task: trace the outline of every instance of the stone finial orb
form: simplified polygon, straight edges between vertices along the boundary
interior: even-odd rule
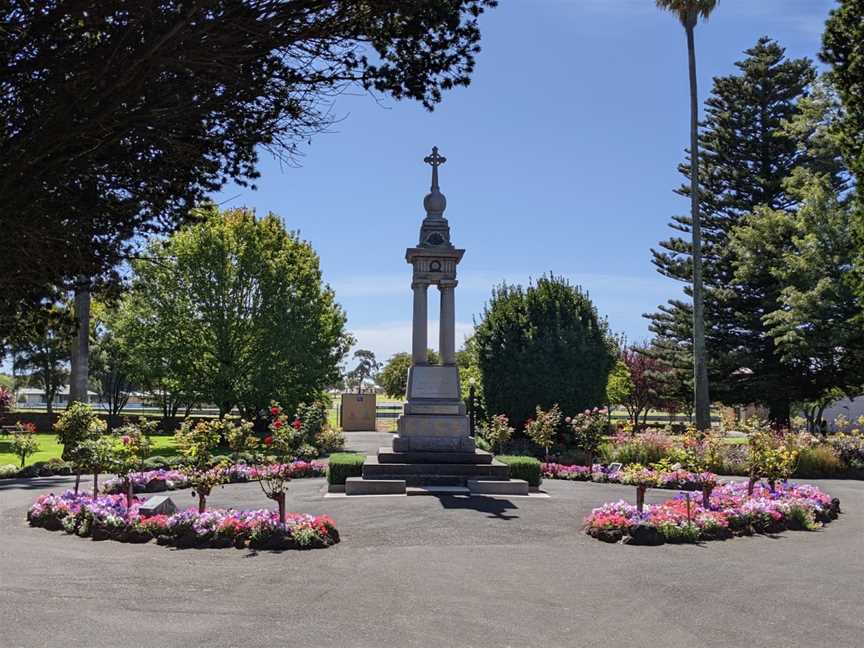
[[[429,215],[439,215],[443,214],[447,204],[445,196],[436,189],[435,189],[424,197],[423,204],[424,208]]]

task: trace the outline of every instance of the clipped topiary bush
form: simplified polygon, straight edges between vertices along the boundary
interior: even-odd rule
[[[330,456],[329,465],[327,473],[328,479],[328,483],[332,485],[344,485],[347,477],[357,477],[362,476],[362,467],[365,461],[365,456],[351,453],[335,453]]]
[[[510,467],[510,477],[513,479],[521,479],[527,481],[530,487],[538,487],[542,480],[542,472],[541,463],[538,459],[528,456],[524,456],[502,455],[495,458]]]
[[[12,464],[0,464],[0,478],[9,478],[17,476],[19,469],[18,467]]]

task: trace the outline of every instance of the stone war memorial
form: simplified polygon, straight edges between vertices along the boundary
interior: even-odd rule
[[[409,489],[422,492],[528,495],[528,484],[523,480],[510,480],[508,466],[494,460],[492,454],[475,448],[465,404],[460,396],[460,383],[455,351],[455,290],[457,286],[457,267],[466,251],[455,247],[451,240],[449,223],[444,216],[447,202],[439,187],[439,168],[446,160],[434,146],[431,154],[423,160],[432,167],[431,187],[423,202],[426,213],[421,225],[418,244],[407,249],[405,259],[412,267],[413,314],[412,359],[407,386],[407,400],[390,448],[380,448],[377,457],[368,457],[363,467],[363,476],[346,479],[347,495],[403,494]],[[441,365],[432,365],[427,362],[428,310],[429,293],[431,287],[437,287],[440,298],[439,352]]]

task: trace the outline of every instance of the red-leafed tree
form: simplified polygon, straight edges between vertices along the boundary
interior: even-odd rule
[[[663,376],[665,368],[661,361],[652,355],[647,345],[642,344],[625,347],[621,350],[620,359],[627,367],[629,371],[632,387],[621,403],[627,411],[631,422],[635,428],[639,428],[641,416],[641,425],[645,425],[648,414],[652,408],[661,406],[661,393],[663,385]]]

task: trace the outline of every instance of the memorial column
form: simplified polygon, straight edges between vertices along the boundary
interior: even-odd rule
[[[427,294],[428,282],[416,281],[412,282],[413,296],[412,348],[412,365],[427,364],[427,352],[428,346],[427,337],[428,333],[427,308]]]

